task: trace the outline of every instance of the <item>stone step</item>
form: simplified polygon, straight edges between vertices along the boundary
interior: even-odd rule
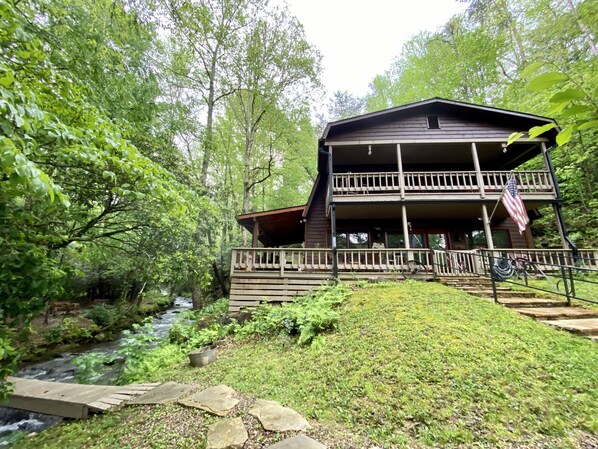
[[[598,335],[596,336],[588,336],[588,338],[594,341],[598,342]]]
[[[534,292],[528,291],[514,291],[512,290],[500,291],[496,290],[500,299],[505,298],[535,298],[536,296]],[[489,290],[468,290],[467,292],[474,295],[489,297],[493,297],[493,292],[490,288]]]
[[[598,318],[586,318],[584,319],[577,319],[555,320],[543,320],[544,323],[549,324],[553,326],[579,335],[590,336],[598,336]]]
[[[527,308],[515,308],[516,311],[527,316],[529,316],[539,320],[553,320],[591,318],[598,318],[598,310],[587,309],[579,307],[542,307],[538,308],[531,307]]]
[[[549,299],[541,298],[522,298],[512,297],[510,298],[499,298],[498,302],[503,305],[510,308],[520,308],[551,307],[566,307],[566,302],[558,300]]]
[[[478,290],[486,290],[488,289],[486,286],[482,286],[482,288],[479,287],[481,286],[472,286],[466,285],[468,286],[455,286],[455,288],[458,288],[465,291]],[[499,291],[510,291],[512,290],[506,287],[497,287],[496,290]],[[489,290],[492,287],[490,286],[489,285]]]

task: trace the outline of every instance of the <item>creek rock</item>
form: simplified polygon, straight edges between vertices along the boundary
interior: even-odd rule
[[[248,413],[256,417],[260,422],[265,430],[281,432],[290,431],[299,431],[309,429],[309,424],[305,418],[297,412],[292,409],[283,406],[279,403],[275,401],[261,400],[257,400]]]
[[[208,388],[198,393],[178,401],[181,404],[187,406],[201,409],[218,416],[224,416],[240,402],[235,396],[235,391],[231,388],[225,385],[220,385]]]
[[[301,434],[294,437],[286,439],[268,447],[267,449],[326,449],[326,446],[310,438],[303,434]]]
[[[249,437],[241,417],[234,418],[223,419],[210,426],[207,433],[207,449],[241,449]]]

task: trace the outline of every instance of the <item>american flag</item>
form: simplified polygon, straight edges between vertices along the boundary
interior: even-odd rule
[[[524,232],[529,221],[529,218],[517,187],[515,176],[512,174],[508,182],[504,194],[503,192],[502,202],[512,219],[517,223],[521,235]]]

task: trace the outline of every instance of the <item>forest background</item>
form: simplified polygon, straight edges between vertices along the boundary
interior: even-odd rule
[[[465,12],[450,19],[439,31],[416,34],[399,50],[395,63],[371,82],[369,94],[362,98],[336,91],[324,109],[312,107],[322,96],[320,54],[306,39],[301,25],[284,6],[275,6],[263,0],[0,0],[0,359],[4,376],[17,359],[15,340],[26,337],[29,322],[53,300],[91,295],[129,302],[139,301],[141,291],[158,285],[192,289],[195,306],[217,293],[226,295],[230,249],[246,240],[234,218],[240,213],[304,204],[316,175],[317,138],[325,122],[436,96],[554,117],[560,126],[559,147],[551,151],[565,202],[565,217],[572,238],[581,247],[598,247],[598,140],[598,52],[595,33],[598,28],[598,2],[569,0],[470,0]],[[551,212],[532,226],[538,245],[559,246]]]

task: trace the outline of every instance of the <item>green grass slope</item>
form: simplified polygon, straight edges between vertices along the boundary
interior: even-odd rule
[[[558,331],[497,305],[438,284],[405,282],[401,284],[374,286],[356,291],[340,310],[342,316],[340,329],[309,347],[299,347],[288,338],[234,342],[220,352],[218,362],[205,368],[192,368],[180,357],[180,363],[161,371],[148,380],[172,380],[214,385],[224,383],[242,392],[264,398],[277,400],[300,411],[310,420],[343,428],[383,447],[433,446],[438,447],[591,447],[598,433],[598,344]],[[66,429],[53,429],[29,441],[23,447],[41,447],[59,439]],[[79,439],[94,427],[77,424]],[[116,420],[113,414],[105,419]]]

